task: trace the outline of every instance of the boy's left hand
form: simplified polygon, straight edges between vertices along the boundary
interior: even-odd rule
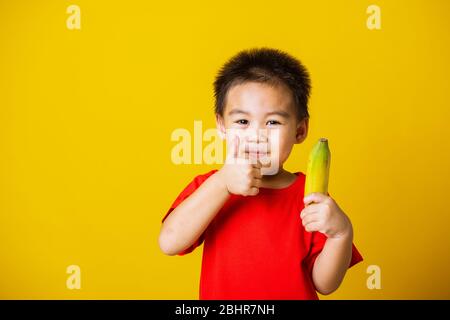
[[[344,236],[348,236],[352,234],[352,226],[350,220],[331,197],[320,193],[311,193],[303,198],[305,206],[300,215],[305,230],[309,232],[318,231],[324,234],[329,238],[339,238]]]

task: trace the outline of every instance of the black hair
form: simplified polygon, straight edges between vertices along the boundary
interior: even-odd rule
[[[225,108],[227,95],[228,91],[235,85],[250,81],[273,84],[282,83],[286,85],[292,93],[293,98],[297,112],[298,120],[309,118],[308,103],[311,87],[311,82],[308,72],[299,60],[284,52],[276,49],[266,48],[256,48],[245,50],[238,53],[225,63],[218,73],[214,82],[215,110],[216,114],[222,116]]]

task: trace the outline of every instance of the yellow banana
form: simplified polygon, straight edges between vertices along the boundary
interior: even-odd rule
[[[318,192],[327,195],[328,191],[329,170],[330,166],[331,155],[328,144],[328,140],[325,138],[321,138],[314,146],[310,153],[308,162],[304,194],[305,196],[311,193]]]

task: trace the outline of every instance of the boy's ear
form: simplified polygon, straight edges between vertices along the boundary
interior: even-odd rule
[[[295,144],[297,144],[301,143],[306,139],[308,131],[309,125],[309,118],[304,118],[304,119],[300,121],[297,125],[296,132],[296,140]]]
[[[226,136],[226,131],[224,123],[224,119],[219,115],[217,113],[216,118],[216,125],[218,132],[219,135],[222,140],[224,140]]]

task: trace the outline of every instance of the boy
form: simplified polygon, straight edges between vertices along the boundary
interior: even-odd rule
[[[223,66],[214,83],[216,104],[215,108],[217,128],[227,141],[227,160],[221,169],[197,176],[180,194],[165,215],[159,237],[159,244],[162,251],[169,255],[185,255],[204,242],[200,287],[200,299],[318,299],[316,291],[322,294],[330,294],[338,288],[343,279],[347,269],[363,259],[353,244],[353,229],[350,220],[330,196],[316,193],[304,197],[305,176],[302,172],[291,173],[282,168],[294,145],[303,142],[307,136],[309,115],[307,106],[310,89],[310,80],[307,71],[299,61],[286,53],[273,49],[263,48],[240,52]],[[263,174],[269,164],[276,171]],[[270,140],[274,131],[277,139]]]

